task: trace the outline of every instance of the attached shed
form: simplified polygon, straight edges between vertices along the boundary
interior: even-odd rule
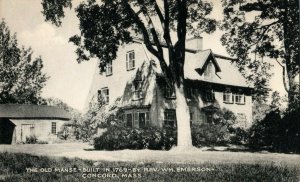
[[[20,143],[25,142],[27,137],[36,136],[39,141],[51,141],[57,139],[57,134],[63,125],[66,121],[70,120],[70,114],[66,111],[60,108],[52,106],[19,104],[0,104],[0,144],[9,144]]]

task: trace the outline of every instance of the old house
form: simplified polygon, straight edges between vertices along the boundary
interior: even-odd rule
[[[65,122],[70,119],[70,115],[64,110],[57,107],[49,106],[34,105],[4,104],[0,104],[0,144],[7,144],[22,143],[26,142],[26,138],[32,136],[36,136],[39,141],[46,141],[48,142],[57,139],[57,134]]]
[[[163,127],[166,125],[176,125],[175,102],[176,96],[173,89],[168,86],[162,76],[158,61],[147,50],[145,46],[141,41],[137,39],[132,43],[120,47],[116,59],[107,64],[105,73],[99,74],[98,68],[95,72],[94,79],[88,98],[88,102],[92,100],[102,99],[108,107],[113,104],[117,98],[121,98],[120,104],[118,105],[121,116],[117,116],[128,126],[133,127],[139,127],[152,126]],[[233,59],[213,53],[211,49],[205,50],[202,49],[202,37],[187,40],[186,57],[184,71],[186,82],[186,94],[190,112],[191,122],[195,123],[208,122],[213,122],[214,118],[214,113],[219,109],[225,108],[235,113],[239,120],[245,127],[249,126],[252,120],[252,99],[251,92],[253,88],[246,81],[236,67]],[[164,55],[167,57],[167,50]]]

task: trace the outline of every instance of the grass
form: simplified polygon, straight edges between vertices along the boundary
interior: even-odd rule
[[[29,154],[2,152],[4,153],[0,153],[0,181],[12,182],[19,181],[61,181],[65,182],[72,181],[153,181],[281,181],[299,181],[299,168],[288,166],[280,166],[273,164],[224,164],[213,164],[209,163],[199,164],[184,164],[164,163],[146,162],[148,163],[134,162],[105,162],[103,161],[97,162],[75,158],[76,159],[62,158],[54,158],[42,156],[36,156]],[[54,172],[54,170],[62,170],[62,168],[75,168],[78,172]],[[83,172],[84,168],[99,170],[97,173],[96,171],[89,173]],[[46,169],[50,172],[40,172],[41,169]],[[27,173],[26,169],[32,169],[33,171]],[[193,170],[199,170],[192,172],[187,170]],[[134,173],[133,170],[140,170]],[[35,168],[38,172],[33,172]]]

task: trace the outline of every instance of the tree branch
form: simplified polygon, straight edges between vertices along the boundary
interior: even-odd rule
[[[135,22],[142,32],[144,41],[145,44],[147,49],[158,59],[162,70],[164,74],[168,76],[170,73],[167,65],[164,59],[163,55],[163,51],[157,35],[154,29],[154,26],[153,29],[151,31],[152,34],[156,45],[158,45],[157,48],[159,50],[154,49],[154,48],[150,39],[146,28],[143,22],[131,7],[127,0],[126,0],[122,2],[125,4],[124,5],[130,14],[133,18]],[[146,11],[142,8],[141,9],[142,11]],[[151,22],[152,24],[152,21]]]
[[[264,29],[257,40],[258,41],[256,41],[252,44],[247,47],[249,48],[259,43],[262,39],[267,30],[273,25],[277,24],[279,21],[274,21],[276,22],[273,22],[269,24],[262,26],[258,28],[256,28],[257,30],[260,29]]]
[[[147,48],[154,56],[159,57],[158,51],[154,49],[154,48],[151,43],[147,30],[142,21],[131,7],[128,1],[123,1],[123,3],[128,12],[134,20],[137,25],[142,32],[143,36],[143,39],[145,44]]]
[[[271,6],[272,6],[272,3],[266,4],[266,3],[262,1],[263,2],[260,2],[248,3],[239,7],[240,11],[250,12],[255,11],[264,11]],[[283,2],[277,1],[279,2],[276,2],[278,6],[279,9],[284,9],[285,3]]]
[[[284,66],[276,59],[277,62],[282,68],[283,82],[285,91],[288,92],[289,90],[287,86],[286,80],[285,67],[286,66]]]

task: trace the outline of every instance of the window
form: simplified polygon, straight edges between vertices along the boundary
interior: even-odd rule
[[[232,97],[234,97],[230,89],[228,87],[225,92],[223,94],[223,102],[226,103],[233,103],[234,98]]]
[[[164,124],[165,126],[174,127],[176,124],[176,114],[175,109],[166,109],[164,113]]]
[[[186,90],[187,91],[187,95],[190,99],[194,94],[194,92],[192,87],[188,87]]]
[[[130,51],[126,53],[126,67],[127,71],[131,70],[135,68],[135,53],[134,51]]]
[[[213,113],[209,112],[207,113],[206,114],[206,122],[209,123],[213,123]]]
[[[171,99],[176,98],[174,89],[166,84],[165,86],[164,93],[165,98],[167,98]]]
[[[142,112],[143,113],[139,113],[139,119],[138,117],[139,123],[139,128],[144,128],[146,125],[146,114]]]
[[[208,63],[204,73],[204,78],[211,79],[213,75],[213,65],[211,61],[208,62],[210,63]]]
[[[133,100],[138,100],[143,98],[142,85],[142,81],[134,81],[134,95]]]
[[[193,122],[194,120],[194,112],[192,111],[190,111],[190,121]]]
[[[223,95],[223,102],[226,103],[232,103],[232,93],[224,92]]]
[[[103,88],[100,90],[98,90],[98,101],[99,103],[108,104],[109,102],[109,90],[106,86],[105,88]]]
[[[52,134],[56,134],[56,122],[52,122],[51,125],[51,132]]]
[[[235,97],[235,103],[238,104],[245,104],[245,98],[244,94],[236,94]]]
[[[204,100],[204,101],[209,102],[213,102],[215,98],[214,95],[214,93],[212,89],[208,89],[204,91],[204,98],[203,96]]]
[[[112,67],[112,61],[110,61],[106,63],[106,76],[108,76],[112,75],[113,72]]]
[[[126,114],[126,126],[129,127],[133,127],[133,120],[132,113],[128,113],[130,114]]]
[[[149,125],[150,123],[150,118],[149,111],[143,110],[133,110],[129,112],[131,113],[125,114],[126,119],[125,117],[126,125],[127,127],[131,127],[135,126],[136,127],[143,128]]]

